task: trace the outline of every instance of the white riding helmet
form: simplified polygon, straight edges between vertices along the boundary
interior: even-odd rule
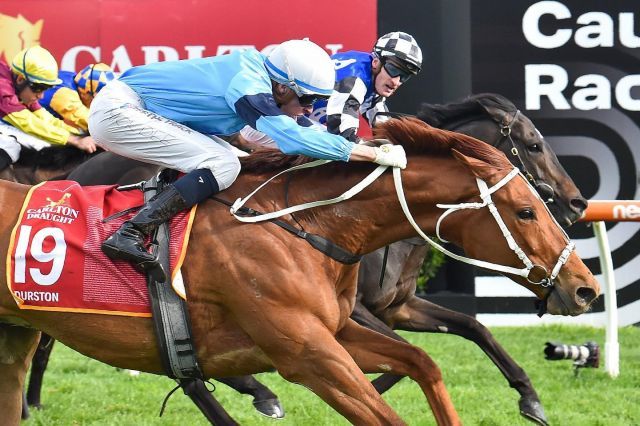
[[[307,95],[331,96],[335,83],[335,71],[333,61],[323,48],[305,38],[304,40],[290,40],[282,43],[271,51],[265,61],[265,65],[272,80],[290,87],[298,96]]]

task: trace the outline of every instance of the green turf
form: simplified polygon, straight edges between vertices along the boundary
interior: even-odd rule
[[[589,340],[596,340],[604,353],[604,329],[553,326],[521,328],[493,328],[492,332],[529,375],[540,397],[551,425],[640,425],[640,329],[632,327],[620,329],[621,360],[619,378],[611,379],[603,369],[583,369],[576,379],[570,361],[546,361],[542,352],[546,340],[557,340],[566,343],[583,343]],[[46,409],[32,412],[32,417],[23,425],[204,425],[208,424],[184,394],[179,391],[170,399],[165,415],[159,419],[158,412],[163,398],[173,385],[170,379],[144,374],[136,378],[78,354],[60,344],[55,345],[45,380],[42,401]],[[451,396],[464,424],[469,425],[531,425],[518,414],[518,396],[479,348],[459,337],[429,334],[401,333],[410,341],[426,350],[441,367]],[[260,416],[254,411],[249,396],[240,396],[220,383],[215,394],[237,421],[244,425],[345,425],[346,421],[305,388],[288,383],[275,374],[262,374],[257,377],[278,394],[286,410],[286,419],[277,422]],[[405,378],[384,397],[410,425],[431,425],[436,423],[418,386]]]

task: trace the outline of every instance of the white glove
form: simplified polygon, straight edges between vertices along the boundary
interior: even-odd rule
[[[377,164],[395,167],[400,167],[401,169],[405,169],[407,165],[407,160],[405,151],[401,145],[385,144],[378,147],[373,147],[376,153],[376,157],[374,161]]]

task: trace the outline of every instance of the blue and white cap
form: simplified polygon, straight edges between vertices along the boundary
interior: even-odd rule
[[[290,40],[282,43],[271,51],[264,62],[272,80],[290,87],[298,96],[314,94],[324,96],[331,96],[335,83],[335,71],[333,62],[325,50],[307,39],[302,40]]]

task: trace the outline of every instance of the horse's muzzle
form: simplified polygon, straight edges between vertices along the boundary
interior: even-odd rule
[[[565,315],[576,316],[587,312],[590,308],[591,304],[597,297],[596,291],[589,287],[579,287],[572,296],[563,289],[559,287],[555,287],[548,296],[547,301],[547,312],[554,315]]]

